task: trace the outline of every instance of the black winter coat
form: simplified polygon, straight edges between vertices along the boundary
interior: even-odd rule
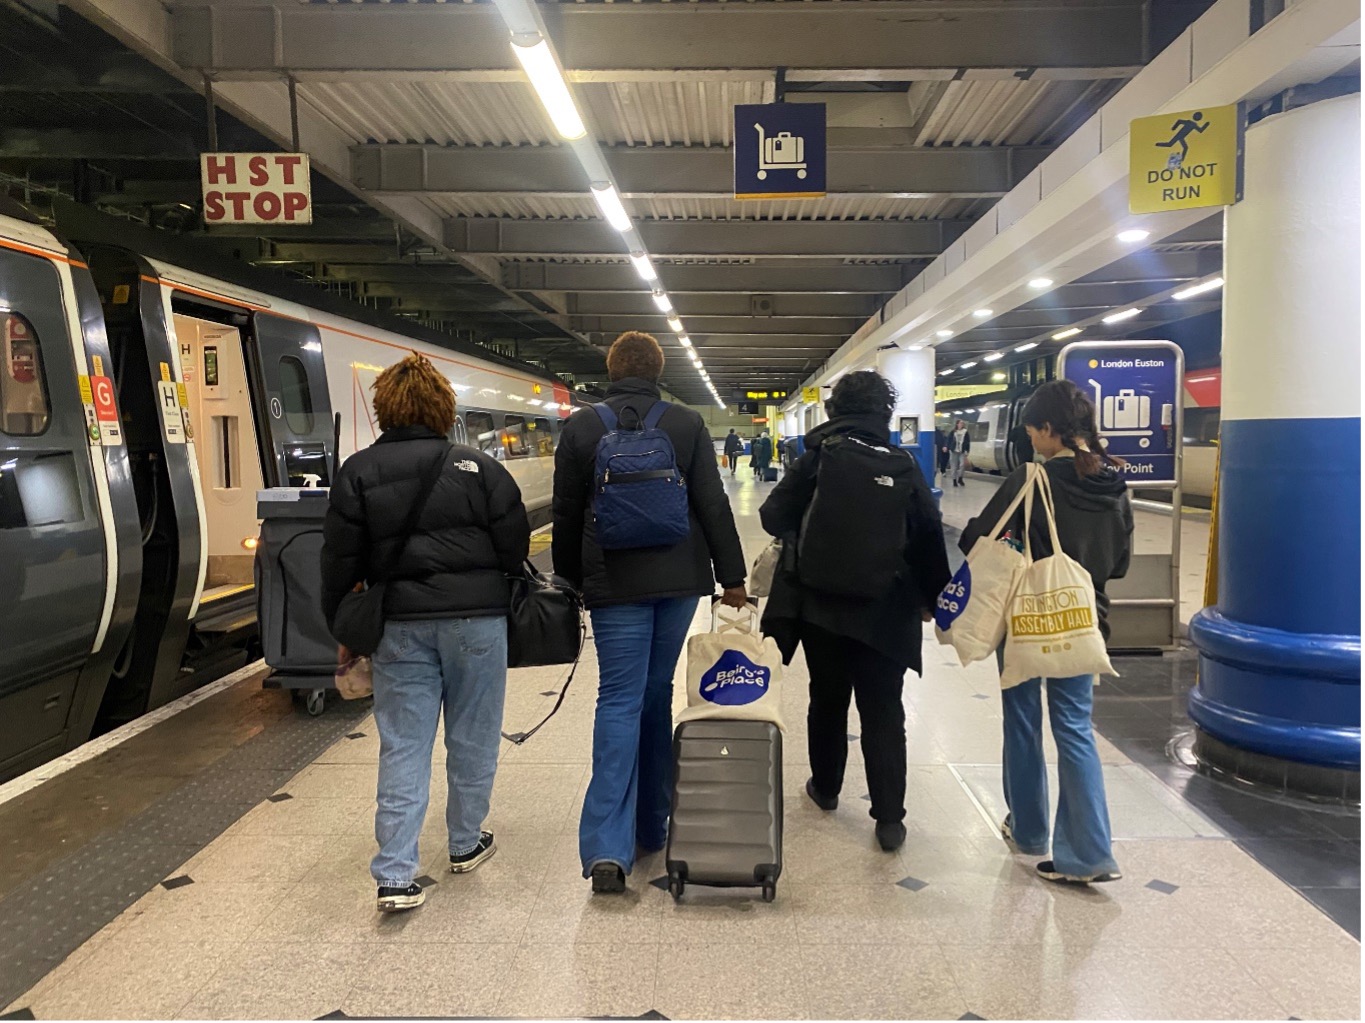
[[[800,641],[803,624],[858,641],[906,668],[921,672],[922,611],[932,610],[940,593],[951,577],[940,514],[926,481],[916,468],[915,494],[906,522],[907,549],[887,552],[887,556],[903,558],[906,567],[889,593],[864,601],[821,593],[804,587],[796,574],[794,559],[801,524],[815,493],[821,444],[835,434],[853,434],[877,444],[890,444],[889,427],[880,416],[840,416],[820,425],[805,436],[806,450],[759,509],[765,531],[783,540],[782,566],[775,576],[762,621],[763,633],[773,636],[788,663]],[[850,521],[856,521],[856,510],[849,508]]]
[[[601,419],[591,407],[577,410],[563,427],[555,456],[552,552],[555,572],[579,587],[589,608],[675,597],[712,595],[717,580],[724,588],[743,584],[747,570],[731,509],[720,478],[714,447],[700,414],[681,405],[671,405],[659,422],[672,441],[677,464],[686,481],[690,507],[691,535],[673,547],[603,551],[596,543],[591,501],[597,443],[607,432]],[[661,395],[656,385],[640,378],[626,378],[610,385],[605,401],[620,416],[627,407],[642,419]]]
[[[449,442],[424,426],[389,429],[370,447],[356,453],[345,461],[330,492],[322,552],[323,610],[330,626],[345,594],[359,581],[375,582],[377,567],[387,574],[385,619],[427,619],[507,615],[511,597],[507,574],[518,571],[529,551],[529,525],[519,489],[508,470],[491,456],[461,445],[454,445],[401,557],[397,556],[406,517],[421,489],[423,476]]]
[[[738,435],[732,432],[728,434],[724,442],[724,454],[729,455],[742,453],[743,447],[743,441]]]

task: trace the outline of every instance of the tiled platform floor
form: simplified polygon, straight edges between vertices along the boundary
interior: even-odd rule
[[[663,874],[661,856],[638,865],[625,898],[594,898],[579,875],[575,830],[589,767],[595,660],[590,651],[560,715],[524,747],[504,749],[489,824],[498,833],[499,853],[471,876],[443,874],[442,781],[438,772],[422,850],[434,883],[425,907],[407,915],[379,917],[368,876],[377,739],[369,717],[279,789],[292,798],[263,801],[149,892],[9,1007],[43,1018],[312,1018],[339,1011],[349,1016],[636,1016],[652,1010],[670,1018],[1222,1018],[1360,1018],[1360,946],[1355,939],[1238,846],[1221,827],[1108,740],[1100,739],[1123,881],[1091,890],[1047,886],[1031,877],[1032,859],[1011,856],[996,833],[1000,735],[998,684],[989,665],[960,669],[932,642],[926,645],[926,677],[906,683],[910,738],[909,841],[896,855],[875,849],[854,741],[847,789],[837,814],[823,815],[804,800],[804,664],[798,659],[786,676],[786,863],[777,901],[767,906],[752,895],[691,889],[680,905],[649,882]],[[508,728],[526,728],[549,709],[561,671],[513,672],[507,704]],[[747,547],[759,548],[755,509],[765,490],[743,479],[730,487]]]

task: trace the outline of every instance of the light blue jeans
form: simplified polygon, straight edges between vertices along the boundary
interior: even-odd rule
[[[1091,720],[1094,676],[1047,679],[1049,716],[1058,754],[1059,791],[1052,851],[1056,870],[1068,875],[1082,877],[1119,870],[1112,856],[1111,833],[1102,772]],[[1004,729],[1004,792],[1015,842],[1023,853],[1042,856],[1047,854],[1049,834],[1049,798],[1042,729],[1041,691],[1043,679],[1035,678],[1003,691]]]
[[[371,875],[380,886],[405,887],[413,882],[419,867],[418,842],[428,807],[432,753],[438,720],[444,712],[447,786],[446,816],[450,853],[462,856],[476,848],[488,811],[499,749],[507,669],[507,621],[502,616],[389,622],[373,659],[374,709],[380,744],[375,834],[380,848],[371,864]]]
[[[579,842],[584,878],[590,875],[592,864],[604,861],[618,864],[628,875],[633,869],[637,844],[648,851],[665,846],[672,788],[672,677],[699,599],[694,596],[599,608],[590,612],[599,665],[599,688],[594,730],[592,774],[581,818]]]

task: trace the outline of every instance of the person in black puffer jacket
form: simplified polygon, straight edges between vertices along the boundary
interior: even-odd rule
[[[658,427],[669,437],[677,466],[686,482],[690,527],[687,537],[672,546],[602,550],[598,543],[592,504],[597,446],[607,429],[596,409],[579,408],[564,426],[555,456],[553,555],[555,572],[581,588],[591,618],[599,665],[599,688],[593,746],[593,769],[580,823],[580,853],[584,875],[598,892],[622,893],[639,848],[651,852],[664,848],[672,791],[672,679],[699,597],[711,595],[719,581],[725,604],[744,607],[746,563],[703,417],[689,408],[666,403]],[[648,334],[629,331],[618,338],[606,357],[611,384],[604,403],[625,423],[642,422],[662,397],[658,385],[665,359],[658,342]]]
[[[504,466],[481,451],[447,442],[455,420],[455,394],[449,382],[423,357],[414,353],[381,373],[374,384],[374,407],[382,433],[374,445],[346,459],[331,490],[322,551],[323,609],[330,627],[345,595],[360,583],[385,578],[385,630],[373,659],[375,717],[381,743],[375,832],[380,848],[371,865],[381,911],[410,909],[424,901],[418,873],[418,838],[426,814],[435,728],[444,711],[448,792],[447,811],[451,871],[471,871],[496,851],[492,833],[484,831],[499,749],[507,666],[508,574],[519,570],[529,550],[529,525],[518,486]],[[401,531],[438,459],[444,462],[406,544]],[[351,658],[343,646],[339,661]]]
[[[848,751],[847,722],[850,699],[856,697],[861,723],[861,740],[876,836],[883,850],[893,851],[903,844],[907,764],[903,678],[908,669],[921,672],[921,628],[950,574],[940,514],[924,477],[910,453],[890,450],[890,421],[897,395],[889,382],[873,371],[849,373],[839,380],[827,405],[833,418],[806,434],[806,451],[759,509],[764,530],[783,541],[783,553],[763,618],[763,632],[774,637],[788,663],[800,643],[809,669],[808,749],[812,772],[805,791],[825,811],[835,810],[843,783]],[[882,452],[887,469],[902,472],[902,485],[908,488],[904,524],[868,520],[868,495],[839,491],[819,494],[835,511],[842,531],[821,549],[839,551],[839,560],[829,564],[827,575],[846,574],[853,596],[824,591],[803,583],[798,550],[809,551],[804,545],[825,447],[845,444]],[[847,547],[860,540],[866,559],[901,565],[887,592],[867,593],[866,573],[846,562]],[[868,478],[867,487],[894,486],[891,476]]]

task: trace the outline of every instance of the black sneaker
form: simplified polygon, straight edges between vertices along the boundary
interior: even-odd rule
[[[888,852],[894,851],[902,846],[907,836],[907,831],[903,823],[899,821],[883,821],[877,823],[875,829],[876,838],[882,850]]]
[[[425,897],[425,893],[421,885],[414,882],[405,887],[378,886],[377,894],[377,908],[379,912],[388,913],[413,909],[423,904]]]
[[[1122,874],[1116,871],[1087,876],[1066,875],[1057,870],[1053,861],[1047,860],[1037,864],[1035,869],[1040,878],[1051,882],[1063,884],[1086,885],[1094,883],[1105,883],[1121,880]]]
[[[830,812],[837,809],[839,800],[837,796],[831,797],[822,796],[815,787],[813,777],[805,783],[805,792],[814,804],[823,811]]]
[[[615,894],[625,893],[626,887],[625,873],[622,867],[612,862],[604,861],[593,864],[590,873],[592,890],[594,893]]]
[[[473,850],[463,855],[450,854],[450,869],[452,873],[463,873],[472,871],[496,852],[493,832],[483,831],[480,836],[480,840]]]
[[[1002,838],[1006,844],[1017,850],[1017,843],[1015,842],[1012,830],[1012,816],[1007,814],[1000,826],[1000,832]]]

